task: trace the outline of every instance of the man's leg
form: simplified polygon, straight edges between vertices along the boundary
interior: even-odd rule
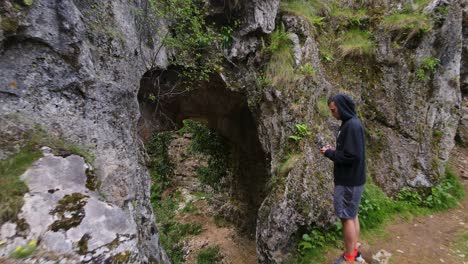
[[[356,234],[356,245],[359,239],[360,231],[360,225],[358,217],[358,215],[356,215],[355,219],[354,217],[354,222]],[[357,245],[356,246],[357,248]]]
[[[356,233],[355,219],[341,219],[343,226],[343,231],[345,246],[345,254],[349,255],[353,255],[357,240]]]

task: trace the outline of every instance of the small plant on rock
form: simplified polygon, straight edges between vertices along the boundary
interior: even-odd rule
[[[420,66],[416,71],[416,75],[417,79],[422,80],[424,81],[429,79],[430,74],[435,72],[440,63],[440,60],[436,58],[432,57],[425,57],[421,62]]]
[[[311,135],[311,133],[307,125],[307,124],[302,123],[300,124],[296,124],[295,126],[296,128],[295,135],[293,135],[289,136],[289,138],[294,140],[295,141],[299,141],[304,138]]]
[[[25,258],[33,254],[37,249],[37,242],[36,240],[32,240],[25,246],[20,246],[16,247],[14,251],[10,254],[10,258],[16,259],[20,259]]]

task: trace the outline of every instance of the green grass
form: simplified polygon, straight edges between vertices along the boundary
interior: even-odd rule
[[[391,32],[396,32],[400,34],[395,38],[398,40],[404,38],[408,40],[420,33],[429,32],[432,28],[432,21],[427,14],[421,13],[417,13],[414,12],[410,13],[398,13],[394,14],[384,17],[382,22],[382,26],[386,31]]]
[[[161,243],[172,263],[183,263],[184,259],[183,260],[182,242],[185,238],[191,235],[196,235],[201,233],[202,229],[201,225],[197,223],[178,223],[175,219],[178,206],[180,199],[178,192],[171,194],[163,199],[152,199],[152,200],[156,221],[159,228],[160,239]]]
[[[284,28],[284,26],[280,26],[271,34],[270,39],[270,43],[266,50],[272,56],[266,66],[265,74],[266,72],[266,78],[271,81],[272,85],[282,88],[286,90],[293,89],[295,80],[294,60],[293,49],[293,44],[290,38]]]
[[[451,249],[455,251],[456,252],[454,252],[457,256],[462,255],[468,256],[468,231],[465,230],[455,235],[455,238],[451,245]]]
[[[198,253],[196,259],[196,263],[199,264],[211,264],[220,263],[222,259],[222,255],[220,254],[220,250],[219,246],[213,246],[203,249],[201,249]]]
[[[330,8],[326,1],[310,0],[290,0],[288,1],[282,1],[280,4],[280,9],[282,12],[291,14],[295,16],[301,17],[307,21],[311,27],[311,31],[314,33],[317,33],[317,28],[324,26],[324,17],[320,15],[326,13]]]
[[[330,115],[330,111],[328,107],[328,99],[325,97],[319,97],[316,102],[315,107],[320,116],[325,117],[329,117]]]
[[[369,19],[366,9],[357,9],[357,10],[347,7],[341,5],[337,3],[332,3],[329,15],[330,16],[329,20],[336,24],[336,27],[345,26],[360,26],[364,25],[365,21]]]
[[[15,220],[17,215],[23,204],[23,196],[28,190],[26,184],[20,180],[20,176],[31,166],[31,164],[42,156],[41,152],[31,147],[28,146],[23,148],[17,153],[12,155],[4,160],[0,160],[0,225],[6,222]]]
[[[29,140],[28,145],[37,148],[44,146],[50,147],[55,155],[62,155],[75,154],[81,156],[89,163],[93,163],[95,159],[94,155],[93,155],[79,146],[65,142],[64,140],[57,137],[49,134],[40,127],[36,126],[29,136]]]
[[[353,57],[358,56],[369,56],[374,54],[375,50],[375,43],[372,39],[371,33],[360,30],[354,29],[349,31],[348,31],[342,35],[339,39],[340,44],[338,48],[339,48],[342,57],[345,57],[349,56]]]

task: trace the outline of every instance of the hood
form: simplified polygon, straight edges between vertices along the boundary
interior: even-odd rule
[[[339,116],[342,121],[346,121],[351,118],[356,116],[355,108],[355,104],[353,100],[350,96],[343,94],[338,94],[334,96],[333,100],[338,109],[339,113]]]

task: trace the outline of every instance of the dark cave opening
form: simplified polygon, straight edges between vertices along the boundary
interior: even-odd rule
[[[180,77],[179,70],[175,67],[167,69],[151,71],[146,73],[141,80],[141,86],[138,96],[141,114],[139,122],[139,135],[146,143],[153,134],[168,131],[176,131],[183,127],[183,121],[188,119],[201,121],[229,142],[230,160],[230,165],[235,167],[235,174],[229,182],[228,186],[221,190],[245,205],[240,213],[218,212],[230,215],[226,219],[237,225],[241,230],[253,235],[255,231],[258,208],[266,196],[265,186],[269,178],[269,160],[262,148],[258,135],[255,120],[248,106],[246,94],[229,90],[219,76],[213,75],[209,81],[197,82],[187,82]]]

